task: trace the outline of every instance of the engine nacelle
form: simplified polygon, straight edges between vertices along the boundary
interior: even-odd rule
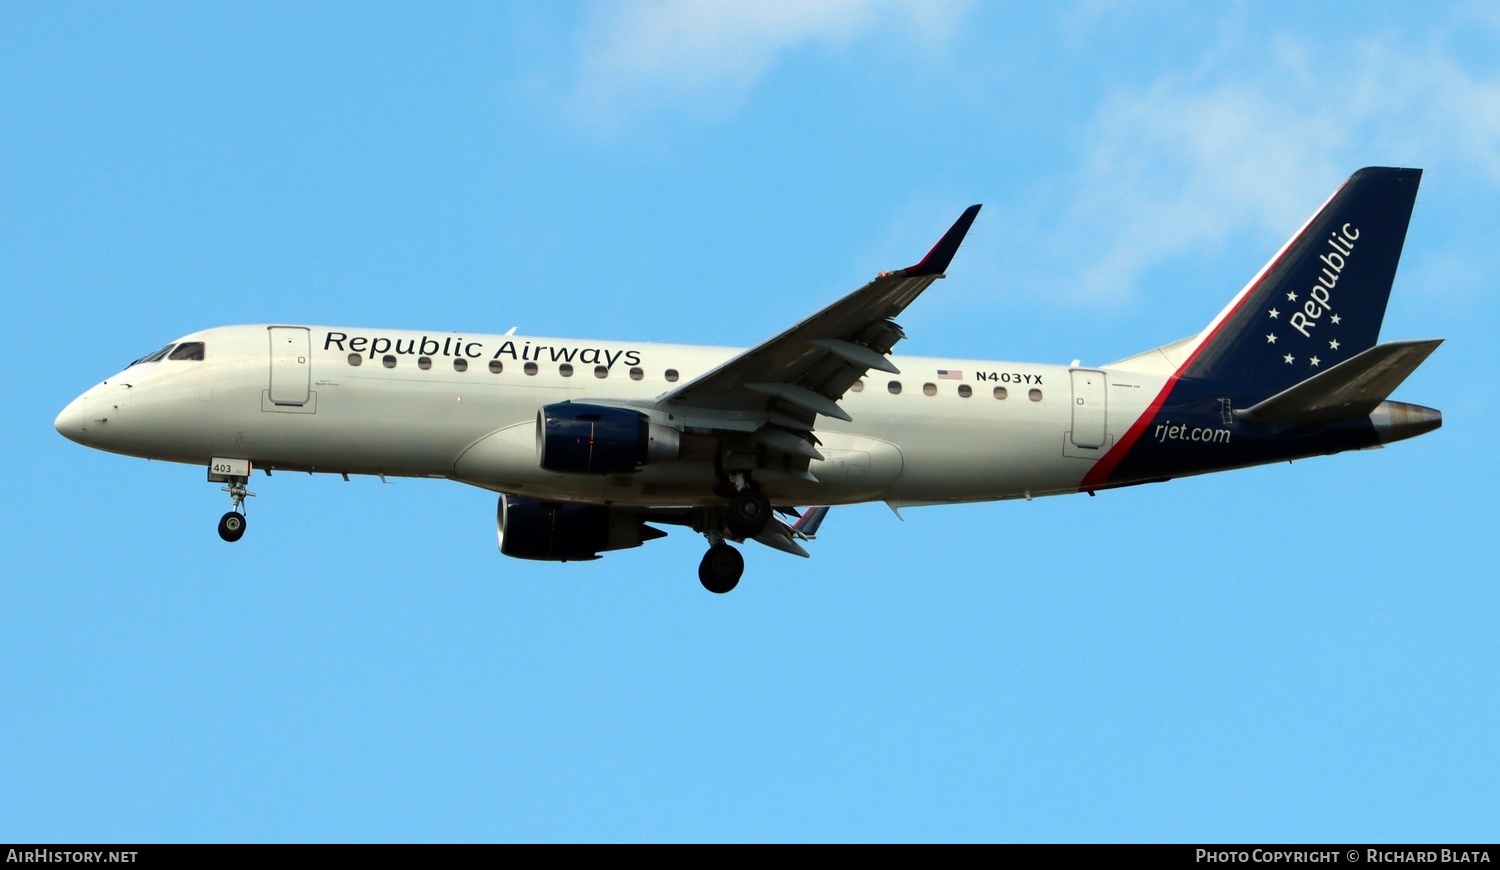
[[[543,502],[501,494],[497,510],[497,540],[502,554],[516,558],[552,561],[580,561],[596,559],[601,551],[639,547],[645,541],[665,536],[665,532],[644,524],[637,513],[601,505]]]
[[[680,454],[680,432],[673,427],[652,422],[645,414],[625,408],[564,402],[545,406],[538,413],[536,438],[540,466],[554,472],[581,474],[611,474],[632,472],[649,462],[675,458]]]

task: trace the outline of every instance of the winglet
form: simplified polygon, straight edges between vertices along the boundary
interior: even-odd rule
[[[902,271],[908,277],[931,275],[940,275],[945,272],[981,208],[981,204],[975,204],[966,209],[959,218],[919,263]]]

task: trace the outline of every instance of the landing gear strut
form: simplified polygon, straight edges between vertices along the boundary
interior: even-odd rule
[[[218,526],[218,534],[225,542],[236,542],[244,535],[246,524],[244,512],[244,501],[246,497],[252,497],[256,495],[246,489],[247,477],[234,476],[228,478],[229,485],[221,489],[230,494],[232,502],[232,510],[221,517]]]
[[[700,527],[709,540],[710,547],[699,566],[699,578],[705,589],[717,594],[727,593],[736,587],[744,571],[744,559],[739,550],[725,542],[725,538],[743,541],[761,534],[771,521],[773,507],[770,501],[750,479],[748,472],[740,471],[728,475],[716,489],[716,494],[729,496],[727,508],[710,510],[707,515],[706,528]]]
[[[736,548],[719,540],[711,546],[699,566],[699,575],[701,583],[707,590],[716,594],[724,594],[734,589],[742,576],[744,568],[744,558]]]

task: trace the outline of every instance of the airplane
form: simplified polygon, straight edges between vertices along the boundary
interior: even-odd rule
[[[830,506],[885,500],[893,508],[1085,493],[1383,445],[1438,429],[1441,412],[1388,398],[1442,340],[1377,342],[1421,177],[1420,169],[1372,167],[1355,172],[1200,333],[1100,367],[891,355],[905,333],[894,319],[945,273],[981,207],[969,207],[918,264],[888,272],[752,349],[688,345],[276,324],[217,327],[183,336],[78,396],[55,419],[57,432],[86,446],[120,454],[198,465],[231,496],[218,533],[229,543],[242,537],[252,469],[450,479],[498,493],[496,532],[501,554],[533,560],[582,561],[662,537],[661,525],[690,527],[710,543],[698,570],[701,584],[715,594],[735,589],[745,566],[736,544],[753,541],[803,557]]]

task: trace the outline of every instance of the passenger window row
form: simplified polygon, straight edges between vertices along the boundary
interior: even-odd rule
[[[457,357],[451,362],[455,371],[464,372],[469,369],[469,359],[462,357]],[[397,355],[387,354],[379,358],[384,368],[393,369],[398,365]],[[491,359],[487,367],[491,374],[500,374],[506,369],[502,360]],[[576,368],[570,363],[563,363],[558,366],[558,374],[563,377],[573,377]],[[433,368],[433,359],[424,355],[417,358],[417,367],[424,372]],[[536,376],[540,370],[538,363],[528,361],[523,364],[522,371],[529,376]],[[348,364],[353,367],[360,367],[366,359],[359,353],[350,353],[347,358]],[[593,368],[594,378],[605,379],[610,376],[609,366],[598,365]],[[633,366],[628,371],[631,380],[639,381],[645,378],[644,368]],[[678,370],[670,368],[664,371],[664,379],[669,382],[677,382],[681,376]]]
[[[903,387],[902,382],[895,380],[890,380],[887,385],[888,392],[893,395],[898,395],[902,393]],[[957,386],[956,393],[959,397],[969,398],[974,394],[971,386],[967,384],[961,384]],[[922,385],[922,393],[927,396],[935,396],[939,392],[936,383],[928,382]],[[1004,400],[1008,398],[1008,389],[1003,386],[995,386],[992,392],[993,397],[998,400]],[[1031,388],[1027,395],[1031,402],[1040,402],[1043,398],[1043,392],[1038,388]],[[851,392],[862,392],[865,388],[865,381],[861,379],[850,386]]]
[[[487,366],[490,373],[500,374],[506,369],[502,360],[491,359]],[[468,358],[458,357],[453,359],[452,365],[455,370],[461,372],[467,371],[469,367]],[[540,370],[538,363],[528,361],[523,364],[522,371],[529,376],[538,375]],[[574,365],[562,362],[557,370],[561,377],[572,377],[575,372]],[[960,383],[955,391],[961,398],[970,398],[973,394],[972,386]],[[939,388],[932,381],[922,384],[922,393],[927,396],[936,396]],[[899,396],[903,389],[901,381],[892,380],[887,383],[888,393]],[[593,368],[593,375],[599,379],[609,378],[610,367],[598,365]],[[637,365],[628,370],[630,379],[637,381],[643,380],[645,376],[644,370]],[[1008,389],[1004,386],[995,386],[991,393],[996,400],[1008,399]],[[398,360],[395,355],[387,354],[381,357],[381,363],[386,368],[396,368]],[[357,367],[363,365],[364,357],[358,353],[350,353],[347,360],[350,366]],[[676,382],[681,378],[678,370],[670,368],[664,371],[664,379],[669,382]],[[433,362],[430,357],[422,356],[417,359],[418,368],[425,371],[432,368]],[[1043,399],[1042,390],[1033,387],[1027,394],[1030,401],[1039,402]],[[851,392],[862,392],[866,385],[862,378],[851,386]],[[197,356],[184,358],[202,359],[202,343],[190,343],[198,345]],[[163,355],[169,348],[157,353]],[[174,352],[172,359],[179,358]],[[153,361],[148,358],[141,362]]]

